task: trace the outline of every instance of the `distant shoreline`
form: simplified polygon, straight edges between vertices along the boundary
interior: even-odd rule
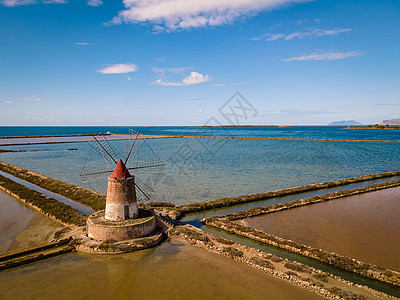
[[[394,125],[388,126],[384,125],[374,126],[370,125],[366,125],[364,126],[348,126],[347,129],[379,129],[377,130],[384,129],[400,129],[400,126]]]
[[[307,138],[295,138],[273,137],[256,137],[234,136],[203,136],[181,135],[156,135],[147,134],[143,135],[139,135],[139,138],[149,139],[168,138],[174,138],[215,139],[231,139],[254,140],[271,140],[294,141],[314,141],[337,142],[356,142],[379,143],[400,143],[400,140],[373,140],[367,139],[363,140],[357,139],[329,139]],[[71,140],[65,141],[57,140],[55,136],[41,136],[41,138],[55,138],[55,140],[41,141],[34,141],[36,137],[32,138],[32,140],[23,142],[5,143],[0,142],[0,146],[32,145],[37,144],[47,144],[66,143],[70,143],[87,142],[90,140]],[[107,134],[111,138],[108,140],[113,141],[112,137],[123,137],[129,135],[121,134]],[[13,137],[12,139],[19,140],[20,138],[31,139],[31,137]],[[68,137],[81,137],[78,135],[64,135],[63,138]],[[5,150],[1,152],[15,152],[18,150],[10,151]],[[5,141],[8,139],[6,138],[1,139]],[[89,136],[97,136],[95,135],[86,135]],[[122,138],[118,140],[125,140]]]

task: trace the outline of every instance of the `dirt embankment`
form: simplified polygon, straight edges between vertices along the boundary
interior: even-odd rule
[[[36,191],[30,189],[5,177],[0,175],[0,189],[37,210],[46,215],[66,225],[84,225],[86,221],[86,216],[81,213],[77,210],[65,204],[60,202],[53,198],[47,197],[40,193]]]
[[[308,192],[323,189],[344,186],[350,184],[379,179],[392,177],[400,175],[400,171],[394,171],[390,172],[381,173],[349,178],[327,182],[311,184],[298,187],[289,188],[252,195],[244,195],[236,197],[226,197],[207,202],[189,204],[178,207],[177,210],[180,214],[184,214],[218,208],[231,206],[246,203],[263,200],[295,194]]]
[[[68,198],[75,201],[91,207],[95,210],[101,210],[105,208],[105,195],[100,194],[81,187],[56,179],[16,166],[0,161],[0,170],[4,172],[8,173],[16,177],[27,181],[50,191],[59,194]]]
[[[309,198],[255,208],[220,217],[213,217],[202,220],[204,224],[211,226],[255,240],[267,244],[287,250],[334,266],[363,276],[391,284],[396,286],[400,286],[400,273],[395,271],[360,261],[334,253],[320,249],[313,248],[313,247],[272,235],[263,231],[245,226],[234,221],[280,211],[345,197],[392,187],[400,186],[400,181],[389,182],[367,186],[361,188],[345,191],[340,191],[320,196],[310,197]]]

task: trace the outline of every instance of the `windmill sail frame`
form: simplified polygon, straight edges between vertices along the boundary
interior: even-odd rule
[[[129,171],[133,171],[133,175],[135,178],[135,185],[137,188],[137,195],[139,202],[145,202],[150,201],[150,194],[155,194],[154,189],[144,182],[146,181],[157,182],[157,179],[145,180],[139,178],[145,174],[158,177],[159,177],[165,165],[164,161],[158,156],[146,141],[146,138],[140,135],[140,133],[130,129],[128,135],[126,135],[126,141],[122,155],[122,157],[118,157],[118,152],[114,150],[110,142],[106,137],[109,135],[101,134],[93,136],[93,140],[88,143],[94,151],[103,158],[106,166],[96,167],[87,166],[89,155],[79,175],[82,179],[82,181],[90,186],[92,190],[98,191],[93,187],[92,182],[103,180],[111,175],[115,166],[120,159],[125,163],[126,167]],[[146,145],[150,151],[147,154],[153,158],[144,160],[138,160],[137,157],[143,145]]]

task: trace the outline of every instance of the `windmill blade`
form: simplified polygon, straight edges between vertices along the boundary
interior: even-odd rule
[[[149,197],[143,190],[140,186],[139,184],[135,183],[136,188],[138,189],[139,193],[137,193],[137,198],[138,196],[139,200],[142,200],[139,202],[144,202],[143,199],[143,195],[147,200],[144,201],[150,201],[150,198]]]
[[[94,191],[103,193],[107,185],[105,178],[111,175],[115,166],[120,159],[125,162],[126,167],[136,179],[135,183],[138,201],[147,202],[156,195],[155,188],[160,181],[160,175],[165,165],[164,161],[158,157],[150,146],[143,137],[137,132],[130,129],[128,135],[125,135],[127,141],[122,144],[121,142],[109,142],[108,138],[102,134],[94,136],[92,141],[88,143],[91,145],[90,150],[96,150],[97,154],[101,155],[106,164],[103,163],[103,167],[96,167],[100,165],[92,159],[89,159],[90,151],[80,175],[84,184],[88,184]],[[123,146],[123,152],[117,151],[118,145]],[[140,180],[136,175],[142,176],[141,178],[146,180]],[[117,148],[114,150],[111,144]]]
[[[122,155],[122,157],[126,158],[129,151],[133,143],[134,138],[138,132],[135,131],[129,128],[125,144]],[[126,160],[125,158],[124,161]]]
[[[118,160],[118,158],[110,144],[105,135],[101,134],[99,136],[98,134],[97,140],[95,136],[94,139],[98,141],[98,143],[106,152],[113,161],[117,164]]]
[[[139,185],[140,186],[142,190],[146,190],[152,192],[150,193],[155,193],[155,190],[147,184],[143,182],[143,181],[136,177],[135,178],[135,184]]]
[[[101,141],[94,136],[92,141],[89,142],[89,143],[93,149],[95,149],[97,153],[99,153],[104,159],[108,165],[112,165],[117,163],[116,159],[106,150],[104,143],[102,145]]]
[[[133,149],[135,145],[135,143],[139,135],[139,132],[137,132],[134,140],[133,141],[132,146],[131,146],[129,151],[126,157],[125,161],[125,165],[126,165],[128,161]]]
[[[97,180],[109,177],[109,175],[111,175],[113,171],[106,167],[84,167],[79,175],[84,183],[88,183]]]
[[[134,160],[138,153],[145,141],[144,139],[140,138],[139,140],[139,138],[135,140],[134,141],[129,152],[128,152],[127,156],[125,160],[125,165],[129,164],[129,159],[130,161]]]
[[[142,202],[146,202],[150,200],[155,194],[156,193],[154,189],[148,184],[147,184],[141,180],[139,178],[135,177],[135,185],[137,189],[137,194],[138,200]]]
[[[154,168],[161,169],[164,165],[165,167],[165,163],[161,161],[153,160],[154,161],[149,161],[137,162],[128,166],[128,170],[135,170],[135,172],[141,172],[150,173],[154,173]],[[148,171],[143,169],[145,169],[150,169],[149,172],[145,172]]]

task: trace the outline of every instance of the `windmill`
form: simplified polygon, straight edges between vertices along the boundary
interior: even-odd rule
[[[138,217],[138,207],[137,202],[147,202],[155,192],[151,186],[155,184],[160,176],[164,163],[156,154],[143,137],[139,133],[130,129],[128,135],[124,136],[117,140],[113,140],[113,143],[121,146],[121,142],[125,142],[122,153],[115,150],[119,147],[112,147],[108,135],[101,134],[94,136],[90,144],[92,149],[103,158],[105,165],[98,167],[98,160],[91,160],[87,159],[80,175],[84,182],[89,184],[96,191],[94,182],[104,182],[104,179],[108,177],[105,219],[115,221],[132,219]],[[145,181],[138,177],[148,175]],[[97,166],[88,166],[94,162]],[[150,182],[150,184],[144,182]]]

